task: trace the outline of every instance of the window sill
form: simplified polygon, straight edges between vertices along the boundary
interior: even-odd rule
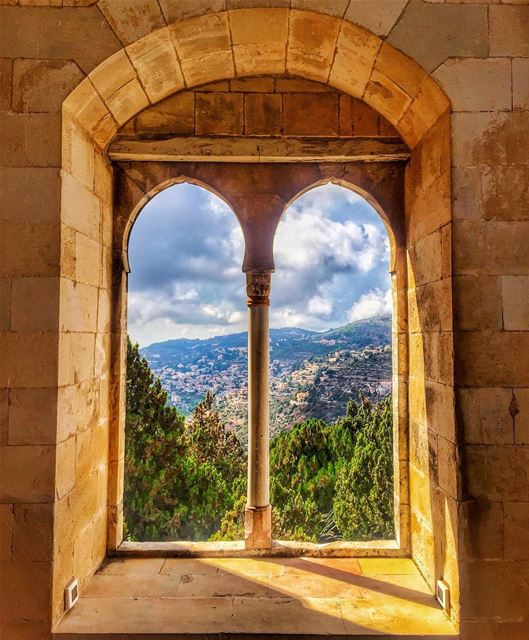
[[[214,558],[192,559],[160,558],[117,558],[108,561],[84,587],[79,601],[59,624],[54,634],[54,640],[151,639],[181,639],[192,635],[194,640],[204,640],[258,637],[320,639],[336,636],[359,639],[374,636],[385,638],[455,640],[459,635],[436,602],[412,561],[406,558]]]
[[[113,557],[175,557],[190,558],[268,557],[401,557],[406,554],[398,545],[394,539],[378,541],[354,542],[314,543],[286,541],[273,541],[272,549],[262,550],[246,550],[243,541],[227,542],[192,542],[186,541],[164,542],[124,542],[116,549],[109,553]]]

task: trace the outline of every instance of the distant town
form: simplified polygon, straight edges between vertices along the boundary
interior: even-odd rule
[[[369,319],[324,332],[317,332],[294,328],[271,330],[270,426],[272,435],[310,417],[332,420],[343,414],[348,400],[363,397],[377,401],[391,391],[391,320],[388,315]],[[236,431],[241,441],[246,443],[247,361],[247,333],[237,333],[201,340],[177,339],[151,345],[141,350],[155,374],[159,376],[169,395],[170,403],[188,416],[209,389],[215,393],[218,407],[227,427]]]

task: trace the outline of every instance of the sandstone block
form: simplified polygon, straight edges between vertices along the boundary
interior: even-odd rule
[[[280,95],[274,94],[256,94],[247,95],[244,102],[245,116],[245,133],[251,135],[280,135],[282,131],[282,100]]]
[[[100,209],[100,204],[98,199],[91,190],[85,187],[76,179],[68,174],[64,173],[62,179],[62,185],[61,194],[62,198],[61,207],[62,223],[94,240],[98,241],[100,236],[100,226],[101,222]]]
[[[66,122],[68,115],[76,120],[85,131],[92,137],[99,147],[104,148],[110,140],[117,130],[117,124],[109,110],[102,100],[89,79],[87,78],[77,86],[67,99],[64,104],[63,110],[66,116]],[[75,126],[68,122],[66,126]]]
[[[344,18],[349,21],[362,26],[380,36],[387,36],[397,21],[407,3],[405,0],[394,0],[389,3],[383,0],[351,0],[348,5],[347,11]]]
[[[173,42],[168,29],[162,29],[139,40],[127,48],[127,52],[136,70],[140,80],[150,101],[154,103],[183,88],[184,84],[182,72],[176,54]]]
[[[319,81],[326,82],[329,76],[341,22],[337,18],[299,11],[292,9],[290,20],[289,44],[287,54],[287,71],[292,74]]]
[[[454,167],[452,170],[452,211],[454,219],[479,219],[481,216],[481,198],[477,197],[481,189],[481,170],[475,167]]]
[[[507,502],[504,507],[505,511],[505,560],[529,560],[529,502]]]
[[[54,331],[58,328],[59,306],[59,279],[54,277],[50,278],[39,277],[35,278],[15,278],[12,282],[11,321],[11,330],[23,332]]]
[[[502,502],[474,501],[472,502],[464,502],[461,507],[461,516],[462,520],[460,524],[463,535],[463,543],[461,551],[465,559],[478,559],[485,560],[503,558],[504,512]]]
[[[379,73],[383,74],[399,87],[411,98],[415,97],[427,79],[427,75],[423,68],[403,52],[385,42],[381,45],[375,64],[375,68]]]
[[[0,546],[0,562],[6,562],[10,561],[12,552],[12,542],[14,522],[14,509],[12,504],[0,504],[0,539],[2,543]]]
[[[451,220],[451,201],[450,178],[449,172],[445,172],[427,186],[423,187],[419,186],[415,191],[408,189],[406,194],[408,203],[406,212],[408,235],[408,243],[415,242],[428,235],[440,229],[447,229]]]
[[[11,389],[9,393],[9,430],[8,443],[12,445],[47,445],[56,443],[57,421],[57,389],[53,388],[47,389],[37,389]]]
[[[12,69],[13,63],[11,59],[7,58],[0,58],[0,111],[6,111],[10,110],[11,106],[12,82]]]
[[[98,290],[96,286],[92,286],[78,282],[74,282],[63,277],[61,284],[60,301],[61,306],[60,311],[60,326],[62,331],[83,332],[95,332],[97,325],[97,312]]]
[[[520,387],[529,386],[529,370],[526,359],[520,358],[520,354],[526,353],[525,349],[529,348],[529,332],[511,332],[507,331],[499,332],[486,331],[474,332],[468,331],[457,333],[455,350],[456,358],[455,370],[458,381],[461,385],[496,387]]]
[[[101,257],[102,249],[100,243],[96,240],[89,238],[81,233],[76,233],[75,242],[75,278],[78,283],[88,284],[96,287],[100,285]]]
[[[333,93],[310,94],[294,93],[284,95],[283,104],[284,135],[297,136],[337,136],[339,132],[339,96]]]
[[[458,221],[453,225],[454,243],[453,253],[455,274],[464,274],[502,275],[506,273],[512,275],[529,275],[529,258],[526,239],[529,233],[529,221],[515,222],[502,222],[490,221],[486,222],[464,221]]]
[[[60,157],[60,113],[38,113],[16,114],[7,113],[3,115],[0,125],[0,138],[2,142],[0,150],[0,156],[3,166],[10,167],[59,167],[61,162]]]
[[[527,564],[511,561],[495,560],[493,561],[478,561],[462,563],[460,571],[462,584],[461,595],[461,605],[467,616],[474,619],[487,618],[492,610],[496,613],[499,620],[517,618],[520,611],[525,611],[527,599]],[[497,638],[513,637],[503,635],[503,630]],[[491,589],[491,585],[501,585],[501,588]]]
[[[503,307],[503,325],[506,330],[529,330],[529,276],[503,276],[501,279],[501,284]]]
[[[49,637],[50,627],[50,596],[52,577],[52,562],[6,562],[2,564],[0,575],[0,591],[2,595],[2,610],[3,616],[2,629],[4,633],[4,619],[16,611],[16,617],[10,626],[14,633],[6,637],[24,640],[43,640],[45,636],[42,629],[45,628]]]
[[[450,98],[454,111],[480,111],[509,110],[511,106],[511,60],[504,58],[490,58],[486,59],[474,58],[456,59],[450,58],[435,71],[433,76]]]
[[[54,494],[55,448],[50,446],[1,446],[0,451],[0,489],[1,503],[32,503],[36,502],[45,503],[53,502]],[[32,473],[27,473],[30,468]]]
[[[73,436],[59,443],[56,450],[56,494],[59,501],[65,496],[74,488],[76,481],[75,469],[76,465],[76,438]],[[63,545],[67,540],[62,541]]]
[[[94,193],[96,194],[103,206],[112,205],[113,199],[113,170],[112,166],[106,158],[96,151],[94,158]],[[108,238],[105,238],[105,233],[103,228],[102,237],[104,243],[108,244]]]
[[[258,77],[256,78],[237,78],[230,81],[229,86],[229,90],[233,92],[254,93],[274,93],[276,79],[272,77]]]
[[[1,339],[3,357],[0,366],[0,385],[15,388],[46,388],[55,386],[57,382],[57,336],[53,333],[36,332],[38,333],[14,333],[4,334]]]
[[[0,178],[2,193],[2,206],[0,214],[0,219],[22,222],[47,223],[58,222],[60,206],[60,171],[56,168],[22,168],[2,167]]]
[[[0,280],[0,331],[9,331],[10,327],[11,305],[11,279],[7,277],[2,277]]]
[[[92,190],[94,185],[95,159],[94,146],[82,136],[77,128],[71,129],[70,145],[66,153],[63,153],[63,168],[71,172],[73,176],[82,182],[87,188]]]
[[[67,96],[84,77],[82,72],[74,62],[67,60],[34,60],[16,59],[13,64],[13,86],[12,109],[19,112],[56,112],[61,110],[62,103]]]
[[[457,113],[452,116],[453,150],[453,158],[455,166],[467,166],[505,164],[528,165],[528,158],[526,150],[529,143],[529,112],[522,111],[486,113]]]
[[[487,220],[529,220],[529,212],[526,205],[529,197],[529,164],[523,165],[511,164],[507,166],[485,166],[481,172],[481,203],[482,217]]]
[[[12,544],[12,559],[16,562],[25,562],[29,561],[40,562],[52,561],[53,552],[53,504],[15,504],[14,509],[14,526]]]
[[[226,0],[228,10],[229,9],[237,9],[257,7],[262,8],[262,7],[273,8],[283,7],[286,8],[290,6],[290,0]]]
[[[231,47],[231,40],[227,12],[205,15],[182,22],[173,23],[170,27],[171,34],[175,42],[178,55],[181,61],[204,57],[206,52],[209,54],[227,52]]]
[[[4,445],[8,444],[9,415],[9,389],[5,388],[0,391],[0,445]]]
[[[128,56],[125,50],[123,49],[111,56],[97,67],[89,74],[89,78],[99,94],[105,101],[109,98],[127,83],[137,78],[137,73]]]
[[[95,335],[91,333],[71,333],[69,343],[70,351],[68,364],[71,384],[76,384],[93,378],[94,370],[94,361]]]
[[[95,353],[95,358],[94,369],[95,377],[98,378],[109,373],[110,365],[110,334],[96,334]]]
[[[514,414],[515,432],[515,443],[529,444],[529,389],[514,389],[514,402],[512,408]]]
[[[360,27],[343,21],[336,47],[336,52],[329,79],[331,85],[357,98],[362,98],[368,81],[370,77],[375,60],[381,45],[381,40],[376,36]]]
[[[373,107],[391,122],[397,123],[401,118],[411,103],[411,98],[401,87],[375,68],[372,73],[370,79],[367,84],[364,94],[364,100]]]
[[[378,113],[366,103],[353,99],[352,110],[352,126],[353,134],[361,136],[364,135],[376,135],[379,130],[379,124],[380,118]]]
[[[411,333],[419,332],[448,331],[452,331],[451,304],[451,283],[449,279],[443,279],[432,283],[426,284],[408,292],[408,316],[409,329]]]
[[[401,119],[395,126],[404,140],[412,149],[440,119],[442,115],[447,113],[450,108],[450,103],[448,98],[434,81],[429,77],[424,83],[418,93]]]
[[[100,288],[99,293],[98,309],[97,322],[97,331],[106,333],[110,331],[111,321],[111,297],[109,291]]]
[[[442,249],[442,235],[440,229],[415,242],[408,250],[408,272],[411,285],[416,287],[442,279],[443,274]]]
[[[95,66],[118,50],[122,46],[96,5],[81,9],[65,6],[60,11],[55,7],[1,7],[0,30],[0,57],[53,60],[74,60],[85,73],[89,73]],[[97,34],[96,38],[87,34]]]
[[[470,275],[468,276],[458,276],[453,279],[454,303],[454,319],[456,328],[460,330],[470,330],[489,329],[498,330],[502,328],[501,284],[500,279],[494,276],[478,275]]]
[[[201,93],[196,95],[196,133],[199,135],[209,135],[213,134],[222,135],[233,135],[242,134],[244,125],[244,101],[243,94],[233,93]]]
[[[94,434],[95,428],[84,428],[84,425],[81,425],[81,430],[76,436],[75,471],[75,480],[76,484],[83,482],[88,476],[94,472],[97,467],[95,455],[95,449]]]
[[[523,4],[518,6],[508,5],[495,5],[490,7],[490,56],[516,56],[525,57],[529,56],[529,6]]]
[[[512,60],[513,88],[513,108],[516,109],[529,110],[529,58],[516,58]]]
[[[510,389],[500,388],[461,388],[457,390],[458,416],[463,432],[464,441],[469,444],[512,444],[514,440],[513,417],[511,413],[512,408],[513,394]]]
[[[279,93],[297,93],[295,92],[308,93],[334,92],[334,89],[328,85],[313,81],[296,78],[281,78],[279,77],[275,79],[275,90]]]
[[[0,264],[0,275],[17,277],[34,276],[57,276],[59,267],[59,224],[32,224],[28,223],[16,224],[6,222],[2,224],[3,230],[0,240],[0,255],[4,256]]]
[[[139,113],[133,120],[136,133],[141,136],[156,133],[193,134],[195,125],[194,106],[195,97],[193,92],[182,92],[168,98]]]
[[[401,18],[392,30],[388,38],[388,42],[408,55],[428,72],[436,68],[449,57],[486,57],[488,53],[488,40],[487,7],[483,5],[460,4],[456,5],[421,3],[414,3],[407,4]],[[424,38],[417,37],[418,33],[429,34]]]
[[[465,448],[465,462],[464,471],[468,496],[475,499],[495,501],[527,501],[527,476],[526,471],[529,458],[529,446],[525,445],[470,445]]]
[[[103,13],[116,34],[123,44],[126,45],[144,36],[161,27],[165,26],[165,22],[159,5],[156,0],[135,0],[126,3],[118,2],[117,3],[112,0],[100,0],[98,7]]]
[[[226,6],[225,0],[158,0],[167,24],[197,16],[202,14],[218,12],[224,10]]]
[[[283,8],[271,8],[267,9],[237,10],[228,12],[233,42],[233,48],[236,71],[238,75],[243,75],[265,73],[284,73],[286,66],[286,46],[288,30],[288,10]]]
[[[57,395],[57,405],[56,409],[57,421],[57,440],[62,441],[68,439],[82,429],[93,429],[97,423],[99,402],[98,391],[99,385],[97,381],[91,380],[86,381],[75,385],[66,385],[59,388]]]
[[[133,79],[107,99],[106,103],[117,123],[121,125],[131,118],[137,113],[149,105],[149,101],[145,93],[143,88],[138,80]]]

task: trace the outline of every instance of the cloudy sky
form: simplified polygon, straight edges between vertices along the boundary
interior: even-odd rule
[[[134,226],[129,245],[131,272],[129,279],[129,334],[142,345],[178,337],[199,338],[246,330],[245,280],[241,270],[243,254],[243,237],[235,217],[224,202],[200,187],[181,183],[164,190],[146,205]],[[350,190],[330,184],[309,191],[292,204],[280,223],[275,241],[276,271],[272,278],[271,327],[295,326],[316,330],[323,330],[390,310],[389,251],[386,231],[378,215],[368,203]]]

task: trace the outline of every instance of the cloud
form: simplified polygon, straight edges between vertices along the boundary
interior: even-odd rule
[[[368,318],[379,315],[390,313],[392,309],[391,289],[383,290],[375,288],[360,297],[351,307],[347,313],[348,322],[351,322]]]
[[[244,250],[243,236],[235,215],[223,201],[201,187],[183,184],[166,189],[151,200],[142,212],[132,231],[129,252],[132,271],[129,277],[129,330],[133,338],[142,344],[177,337],[207,337],[246,329],[245,279],[241,269]],[[334,185],[327,185],[307,192],[291,205],[281,221],[275,240],[276,271],[272,280],[271,327],[296,326],[319,330],[341,325],[370,304],[374,308],[372,291],[384,291],[389,287],[388,268],[389,247],[383,224],[371,206],[356,193]]]

